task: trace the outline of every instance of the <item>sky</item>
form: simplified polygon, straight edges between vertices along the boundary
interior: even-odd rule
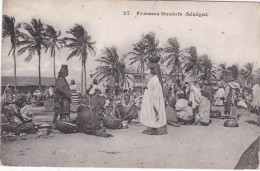
[[[92,40],[97,42],[95,46],[96,52],[96,56],[88,56],[87,63],[87,75],[93,73],[99,64],[95,60],[102,56],[102,48],[107,47],[116,46],[120,57],[132,50],[132,45],[140,40],[142,34],[155,32],[162,48],[170,37],[176,37],[180,43],[181,49],[196,45],[199,56],[206,53],[215,64],[226,63],[227,65],[238,64],[242,66],[248,62],[254,63],[255,69],[260,67],[260,5],[256,3],[232,2],[174,2],[166,1],[162,2],[158,1],[111,1],[61,0],[3,0],[3,14],[15,17],[17,23],[31,22],[32,18],[40,19],[44,23],[52,26],[56,29],[61,31],[63,37],[68,36],[65,32],[76,24],[82,25],[92,37]],[[68,80],[74,78],[76,82],[80,82],[81,67],[79,58],[75,58],[68,61],[66,59],[69,54],[69,50],[65,48],[56,53],[56,72],[60,69],[61,64],[67,64],[69,67],[69,73]],[[17,55],[17,76],[38,76],[38,56],[35,55],[29,63],[24,61],[26,53],[20,56]],[[2,57],[1,74],[4,76],[13,76],[13,56],[7,56],[10,49],[10,40],[5,38],[2,42]],[[41,76],[53,77],[53,60],[50,56],[50,52],[42,51],[41,72]],[[159,13],[181,13],[192,12],[207,13],[208,17],[174,16],[157,16],[137,15],[138,12],[142,13],[146,12]],[[130,11],[130,15],[123,15],[123,11]]]

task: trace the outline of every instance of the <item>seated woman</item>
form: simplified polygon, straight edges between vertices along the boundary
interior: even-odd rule
[[[190,125],[191,122],[194,117],[193,118],[193,114],[192,103],[185,99],[181,98],[182,99],[178,99],[175,105],[175,109],[177,113],[177,117],[178,121],[188,125]]]
[[[103,127],[101,123],[102,119],[102,114],[104,110],[105,101],[104,97],[101,97],[99,96],[96,101],[96,106],[91,109],[93,110],[91,110],[85,105],[80,105],[78,109],[78,114],[76,119],[77,127],[77,132],[80,132],[88,134],[93,135],[104,137],[110,137],[113,135],[106,133],[106,131],[104,127]]]
[[[129,123],[131,123],[132,119],[134,119],[138,118],[138,109],[136,105],[135,104],[134,100],[131,99],[130,94],[125,94],[121,101],[121,103],[117,104],[115,112],[115,116],[119,119],[128,120]]]

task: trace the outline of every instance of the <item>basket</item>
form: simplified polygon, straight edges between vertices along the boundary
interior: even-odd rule
[[[237,120],[226,120],[224,123],[224,127],[238,127],[239,126]]]
[[[114,117],[108,116],[104,116],[103,121],[104,128],[105,127],[109,129],[118,129],[122,127],[121,123],[122,121],[122,119],[118,119]]]

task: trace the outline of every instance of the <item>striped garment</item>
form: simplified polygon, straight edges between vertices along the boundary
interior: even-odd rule
[[[70,89],[72,96],[70,97],[71,99],[71,103],[78,104],[79,100],[79,96],[78,89],[76,85],[72,85],[71,84]]]

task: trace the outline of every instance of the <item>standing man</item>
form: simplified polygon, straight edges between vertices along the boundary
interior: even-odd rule
[[[67,82],[66,78],[68,75],[69,74],[67,65],[62,65],[58,75],[58,79],[56,80],[55,87],[55,93],[54,102],[55,104],[54,109],[55,113],[53,121],[55,123],[57,119],[58,115],[60,115],[60,119],[65,119],[70,118],[70,100],[71,94],[68,82]]]
[[[237,80],[238,74],[237,68],[233,65],[233,66],[228,68],[228,72],[229,71],[227,75],[228,80],[227,85],[225,88],[224,97],[224,113],[230,117],[232,119],[237,119],[236,109],[238,97],[238,95],[241,90],[240,86],[236,80]]]

